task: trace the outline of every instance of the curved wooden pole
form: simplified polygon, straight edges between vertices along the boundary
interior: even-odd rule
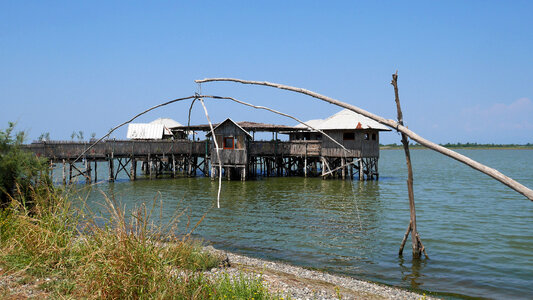
[[[311,91],[305,89],[273,83],[262,81],[251,81],[232,78],[207,78],[200,80],[196,80],[195,83],[202,83],[219,81],[228,82],[235,82],[245,84],[268,86],[304,94],[324,101],[350,110],[360,114],[378,122],[406,135],[413,140],[424,146],[447,156],[465,164],[472,168],[488,175],[520,193],[533,202],[533,190],[532,190],[509,177],[494,169],[484,165],[468,157],[446,148],[423,138],[406,127],[391,119],[386,119],[355,106]]]

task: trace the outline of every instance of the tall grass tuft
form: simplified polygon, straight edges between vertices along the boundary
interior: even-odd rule
[[[221,276],[217,277],[205,276],[202,271],[217,267],[221,262],[221,258],[202,250],[202,245],[192,240],[189,234],[177,237],[173,234],[176,230],[177,219],[163,226],[155,224],[151,219],[155,204],[149,209],[144,204],[128,214],[113,200],[104,195],[108,218],[103,223],[83,205],[83,199],[71,199],[73,193],[51,188],[45,191],[33,192],[34,205],[30,209],[14,198],[8,207],[0,211],[0,265],[9,272],[25,274],[34,278],[49,278],[40,287],[55,297],[105,299],[268,299],[275,298],[266,289],[259,278]],[[74,201],[81,201],[79,205],[73,205]]]

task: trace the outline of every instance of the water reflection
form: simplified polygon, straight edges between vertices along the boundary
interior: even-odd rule
[[[398,257],[398,264],[400,267],[401,277],[403,282],[408,282],[410,287],[414,289],[422,289],[423,282],[421,279],[425,267],[429,260],[423,259],[411,259],[407,261],[402,257]]]

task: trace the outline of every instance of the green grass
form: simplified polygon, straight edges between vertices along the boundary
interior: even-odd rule
[[[281,297],[269,293],[259,277],[249,277],[242,275],[235,278],[228,275],[208,278],[201,272],[219,266],[221,259],[213,254],[202,251],[202,244],[192,241],[189,235],[178,237],[171,235],[175,231],[177,222],[156,227],[151,220],[152,209],[148,209],[143,205],[126,216],[112,200],[104,196],[109,217],[103,226],[97,226],[96,218],[81,205],[73,206],[72,193],[49,188],[45,194],[41,191],[31,196],[35,204],[29,209],[14,199],[8,207],[0,211],[0,265],[6,273],[24,274],[19,284],[39,279],[39,287],[53,298],[130,299],[273,299]]]

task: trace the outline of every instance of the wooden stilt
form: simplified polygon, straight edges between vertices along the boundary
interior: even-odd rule
[[[136,179],[136,169],[137,163],[134,157],[132,157],[130,163],[130,180],[135,181]]]
[[[359,181],[364,181],[364,172],[363,159],[361,158],[359,158]]]
[[[305,156],[304,161],[304,168],[303,166],[304,170],[304,177],[307,177],[307,156]]]
[[[72,182],[72,172],[73,168],[72,163],[69,162],[69,181],[68,181],[70,185]]]
[[[175,157],[173,153],[172,156],[172,176],[173,178],[176,177],[176,168]]]
[[[113,181],[115,180],[114,171],[114,162],[113,155],[112,155],[108,158],[109,176],[109,181]]]
[[[90,165],[87,158],[84,159],[85,169],[85,174],[86,184],[90,184],[92,180],[91,179],[91,174]]]
[[[66,185],[66,163],[64,158],[62,161],[62,179],[63,185]]]
[[[346,167],[342,167],[341,172],[343,181],[345,178],[346,180]],[[343,156],[343,158],[341,158],[341,166],[344,166],[346,164],[346,160]]]
[[[97,174],[97,161],[95,158],[94,163],[94,182],[97,182],[97,177],[98,179]]]
[[[211,180],[214,180],[216,176],[216,168],[213,164],[211,167]]]

